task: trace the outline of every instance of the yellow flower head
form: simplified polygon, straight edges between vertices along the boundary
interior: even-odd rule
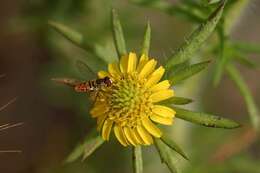
[[[112,80],[112,86],[103,88],[98,95],[95,100],[94,106],[90,112],[93,118],[97,118],[97,122],[98,130],[100,130],[104,140],[109,140],[110,133],[113,130],[116,137],[123,146],[134,145],[132,146],[141,145],[149,145],[153,143],[153,137],[160,138],[163,134],[155,124],[156,123],[167,125],[171,125],[175,114],[175,111],[168,107],[158,104],[162,101],[174,96],[174,91],[170,88],[170,84],[168,80],[160,81],[165,71],[165,69],[161,66],[156,69],[157,60],[151,59],[144,55],[138,60],[135,53],[130,53],[126,56],[124,56],[120,59],[120,63],[113,63],[108,65],[108,72],[102,71],[98,73],[99,78],[103,78],[107,76]]]

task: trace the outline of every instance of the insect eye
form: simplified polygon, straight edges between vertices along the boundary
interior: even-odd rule
[[[105,77],[104,79],[104,83],[108,85],[111,85],[111,81],[109,77]]]

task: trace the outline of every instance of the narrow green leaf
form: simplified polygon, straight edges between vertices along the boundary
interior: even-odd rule
[[[176,170],[175,164],[176,164],[173,157],[173,154],[168,146],[167,146],[159,139],[154,139],[156,148],[160,156],[161,160],[161,162],[166,164],[169,169],[171,173],[177,173],[177,168]]]
[[[209,114],[197,112],[195,112],[180,108],[176,107],[173,107],[173,108],[176,112],[176,117],[194,123],[205,126],[210,127],[218,128],[222,128],[231,129],[240,127],[240,124],[232,120],[227,119],[217,116]]]
[[[169,58],[166,64],[166,68],[169,69],[173,66],[177,64],[181,63],[192,57],[195,52],[196,54],[196,52],[209,37],[212,33],[217,25],[222,15],[223,10],[224,6],[225,3],[221,3],[219,7],[212,13],[205,23],[201,24],[198,29],[195,30],[192,34],[187,40],[172,57]]]
[[[253,125],[256,130],[259,130],[260,124],[260,118],[259,111],[256,105],[248,87],[246,83],[239,72],[234,66],[230,64],[230,65],[226,67],[226,69],[230,78],[234,81],[235,84],[239,90],[245,101],[250,118]]]
[[[106,59],[104,59],[98,55],[96,48],[98,45],[95,46],[95,47],[90,45],[86,40],[87,40],[82,34],[60,23],[52,21],[49,21],[49,25],[59,33],[61,34],[70,41],[76,45],[87,51],[93,55],[89,57],[86,57],[87,60],[86,61],[88,66],[91,67],[92,71],[97,71],[97,69],[101,69],[100,68],[105,66],[105,63]]]
[[[216,86],[218,85],[221,79],[224,69],[224,68],[227,63],[229,59],[229,55],[227,50],[228,50],[226,42],[224,27],[225,21],[224,23],[224,18],[223,21],[221,23],[222,25],[218,31],[219,41],[220,42],[219,49],[219,54],[218,59],[217,61],[215,70],[213,76],[213,85]]]
[[[168,71],[165,76],[166,78],[164,79],[168,79],[170,77],[168,76],[173,76],[180,71],[186,69],[184,68],[188,68],[190,66],[190,62],[189,61],[185,61],[185,62],[178,64],[175,65],[169,69],[168,70]]]
[[[133,156],[132,154],[133,165],[134,171],[132,172],[137,173],[143,173],[143,165],[142,154],[142,150],[140,145],[139,145],[135,147],[133,147]]]
[[[97,129],[93,129],[87,136],[83,143],[81,143],[75,147],[75,148],[67,158],[65,162],[67,163],[72,162],[78,159],[83,156],[83,159],[85,159],[89,156],[98,148],[104,143],[104,140],[101,138],[96,130]]]
[[[179,145],[174,142],[172,138],[171,140],[171,137],[164,135],[161,137],[161,139],[167,146],[175,151],[187,160],[189,160],[189,159],[182,149],[179,147]]]
[[[142,50],[142,54],[145,54],[147,57],[149,54],[150,47],[151,37],[151,29],[150,24],[148,21],[146,28],[146,30],[144,36]]]
[[[112,9],[112,25],[114,40],[115,45],[118,55],[119,58],[123,57],[122,56],[127,54],[127,52],[124,36],[121,24],[117,13],[115,9]]]
[[[176,84],[198,73],[204,69],[209,65],[210,61],[205,61],[203,62],[191,65],[183,69],[176,72],[176,74],[171,74],[174,76],[168,76],[168,77],[171,82],[171,83]]]
[[[192,22],[199,23],[203,21],[204,17],[201,13],[201,11],[197,9],[192,8],[188,8],[186,4],[184,2],[177,4],[172,4],[164,0],[131,0],[132,2],[141,6],[148,7],[152,8],[157,9],[166,13]]]
[[[244,55],[240,55],[242,54],[238,55],[235,57],[233,58],[242,65],[246,66],[246,67],[254,69],[255,68],[259,67],[259,63],[258,65],[257,63],[252,61],[247,57]]]
[[[253,43],[243,42],[237,42],[239,41],[233,43],[233,44],[235,48],[243,52],[244,53],[260,53],[260,44]]]
[[[168,99],[159,103],[164,104],[168,104],[183,105],[188,104],[192,102],[193,102],[193,100],[188,98],[180,97],[173,97],[169,99]]]
[[[213,4],[218,3],[223,0],[205,0],[209,3],[207,4]]]
[[[63,24],[53,21],[49,21],[48,24],[55,30],[59,33],[61,34],[70,41],[80,47],[84,49],[93,53],[94,52],[94,48],[89,44],[86,41],[86,40],[82,34]]]

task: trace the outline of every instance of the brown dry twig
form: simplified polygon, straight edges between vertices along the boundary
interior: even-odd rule
[[[233,156],[250,147],[257,139],[257,132],[252,128],[247,128],[241,132],[228,140],[228,141],[219,147],[213,155],[210,160],[211,163],[222,162],[223,162]]]

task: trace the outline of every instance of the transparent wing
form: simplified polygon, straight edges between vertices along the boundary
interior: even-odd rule
[[[82,76],[84,76],[84,78],[86,78],[93,77],[95,74],[86,63],[81,60],[77,60],[76,63],[76,67]]]
[[[55,82],[67,85],[73,87],[83,82],[80,81],[75,79],[69,78],[53,78],[52,81],[56,81]]]

